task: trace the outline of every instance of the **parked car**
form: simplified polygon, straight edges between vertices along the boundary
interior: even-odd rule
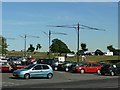
[[[74,72],[73,69],[75,66],[81,66],[82,64],[82,66],[86,64],[85,62],[73,62],[71,66],[70,67],[70,71],[73,72]]]
[[[97,62],[103,66],[104,65],[109,64],[109,62],[99,61],[101,62]]]
[[[112,76],[117,75],[119,75],[120,73],[120,65],[118,64],[107,64],[103,65],[100,71],[102,75],[106,75],[107,74]]]
[[[57,60],[53,60],[53,62],[52,66],[53,70],[57,71],[58,70],[62,70],[62,68],[61,68],[64,62]]]
[[[24,68],[16,70],[13,72],[13,76],[18,77],[19,77],[23,78],[28,79],[32,77],[48,77],[46,78],[51,79],[53,76],[53,70],[51,66],[46,64],[31,64],[29,65]]]
[[[47,64],[51,66],[52,66],[53,62],[53,59],[38,59],[34,60],[33,64]]]
[[[12,64],[12,71],[23,68],[27,65],[18,64],[14,64],[13,66]]]
[[[72,61],[66,61],[62,64],[61,69],[65,71],[70,71],[70,68],[73,63]]]
[[[87,72],[92,73],[96,73],[96,71],[99,75],[100,74],[100,70],[102,66],[101,64],[95,63],[81,63],[81,65],[73,67],[72,70],[75,72],[79,72],[83,74],[84,73],[89,73]]]
[[[0,71],[3,72],[8,72],[12,71],[12,67],[8,64],[10,63],[3,61],[5,62],[1,61],[3,62],[0,62]]]
[[[8,60],[7,61],[11,64],[9,65],[21,64],[22,63],[20,58],[22,57],[12,56],[10,56]]]

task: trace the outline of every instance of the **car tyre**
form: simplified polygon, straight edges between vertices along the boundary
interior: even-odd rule
[[[81,74],[84,74],[85,72],[84,68],[83,70],[82,68],[80,71]]]
[[[65,71],[68,72],[70,70],[67,68],[65,68]]]
[[[97,73],[98,74],[99,74],[100,76],[101,72],[98,68]]]
[[[53,76],[52,72],[51,74],[50,72],[47,76],[48,79],[51,79]]]
[[[59,69],[56,67],[53,69],[56,71]]]
[[[114,76],[115,74],[112,70],[110,73],[111,76]]]
[[[25,74],[24,77],[25,79],[29,79],[30,77],[30,75],[29,74]]]

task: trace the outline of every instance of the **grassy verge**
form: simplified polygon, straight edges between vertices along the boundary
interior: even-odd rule
[[[90,61],[95,62],[101,61],[114,60],[119,60],[120,58],[120,56],[86,56],[86,61]],[[33,53],[29,52],[29,54],[27,51],[27,55],[29,58],[30,55],[35,58],[48,58],[49,57],[47,53],[45,52],[39,52]],[[7,55],[20,56],[24,56],[24,52],[16,51],[12,52],[7,52]],[[66,60],[77,61],[77,57],[76,56],[74,57],[67,57]],[[52,55],[51,53],[51,58],[53,58],[58,55],[54,53]],[[83,61],[81,60],[82,58],[82,56],[79,56],[79,61]],[[65,56],[65,54],[62,54],[62,56]]]

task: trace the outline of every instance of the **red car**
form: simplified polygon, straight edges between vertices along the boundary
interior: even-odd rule
[[[88,72],[92,73],[96,73],[100,74],[100,70],[102,66],[101,64],[95,63],[85,63],[85,64],[78,66],[73,67],[72,70],[74,72],[79,72],[83,74],[83,73]]]
[[[20,69],[25,67],[25,65],[15,65],[11,67],[14,69],[12,70],[15,70]]]
[[[0,66],[0,70],[3,72],[8,72],[12,70],[12,68],[9,64],[8,62],[1,62]]]
[[[16,65],[12,65],[12,67],[13,71],[19,69],[26,67],[26,65],[18,64],[14,64]]]

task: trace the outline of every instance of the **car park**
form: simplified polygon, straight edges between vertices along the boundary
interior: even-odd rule
[[[109,63],[111,64],[104,64],[101,69],[100,71],[102,75],[106,75],[107,74],[112,76],[116,75],[120,75],[120,65],[119,64],[115,64]]]
[[[46,78],[51,79],[53,76],[53,70],[51,66],[46,64],[31,64],[29,65],[24,68],[16,70],[13,72],[13,76],[18,77],[19,77],[23,78],[28,79],[32,77],[48,77]]]
[[[81,65],[73,67],[72,70],[74,72],[79,72],[83,74],[84,73],[89,73],[87,72],[92,73],[96,73],[100,74],[100,70],[102,66],[103,65],[101,65],[97,63],[82,63]]]

